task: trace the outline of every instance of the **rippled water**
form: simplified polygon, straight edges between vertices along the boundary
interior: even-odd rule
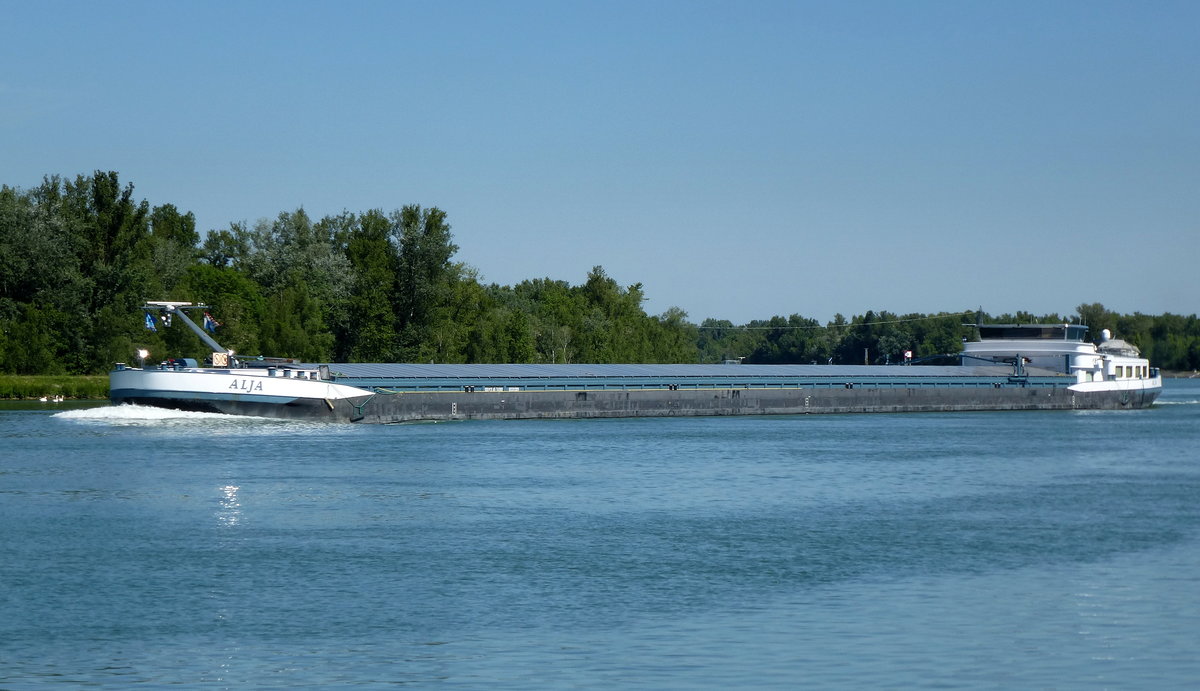
[[[1200,381],[1171,381],[1159,407],[1143,411],[448,423],[393,426],[332,425],[112,407],[0,411],[0,689],[48,685],[258,687],[401,684],[465,687],[919,687],[1190,688],[1200,675]]]

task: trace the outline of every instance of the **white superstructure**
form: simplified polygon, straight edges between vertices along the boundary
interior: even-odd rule
[[[1086,340],[1087,326],[1066,324],[1045,325],[990,324],[979,326],[980,341],[964,343],[963,358],[1013,363],[1020,368],[1026,366],[1074,375],[1077,383],[1070,388],[1076,391],[1124,391],[1162,389],[1161,375],[1140,353],[1136,347],[1122,340],[1113,339],[1107,330],[1102,331],[1099,347]]]

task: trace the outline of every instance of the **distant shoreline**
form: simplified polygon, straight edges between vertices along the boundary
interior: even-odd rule
[[[1195,378],[1200,379],[1200,372],[1194,371],[1172,371],[1160,370],[1161,376],[1165,379],[1188,379]]]
[[[0,400],[39,401],[43,398],[54,400],[57,396],[63,400],[105,400],[109,396],[107,375],[0,375]]]

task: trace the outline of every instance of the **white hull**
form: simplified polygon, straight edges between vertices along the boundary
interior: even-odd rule
[[[1072,385],[1069,390],[1082,393],[1094,393],[1110,391],[1119,392],[1162,392],[1162,382],[1161,375],[1149,378],[1121,380],[1099,381],[1084,382]]]
[[[113,370],[110,374],[110,398],[115,403],[130,403],[193,410],[278,417],[324,418],[339,419],[345,417],[347,407],[373,396],[371,391],[315,378],[283,376],[285,369],[273,372],[263,369],[126,369]]]

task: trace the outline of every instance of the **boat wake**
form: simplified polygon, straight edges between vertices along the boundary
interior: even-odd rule
[[[52,417],[56,418],[81,421],[137,424],[152,422],[187,420],[266,420],[270,418],[257,418],[216,413],[184,411],[131,404],[124,404],[91,408],[71,410],[56,413]]]
[[[353,425],[333,425],[324,421],[296,420],[203,412],[194,412],[131,404],[121,404],[59,412],[50,416],[68,424],[91,428],[112,429],[130,429],[153,433],[175,434],[199,432],[209,436],[234,435],[286,435],[290,437],[310,435],[327,435],[335,432],[344,434],[358,431],[361,427]]]

